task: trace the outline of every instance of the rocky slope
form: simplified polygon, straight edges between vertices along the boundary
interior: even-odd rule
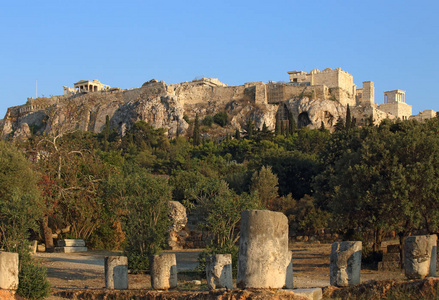
[[[229,87],[214,79],[204,79],[170,85],[154,80],[145,83],[142,87],[128,90],[113,89],[109,91],[56,96],[49,98],[28,99],[27,104],[9,108],[0,126],[2,138],[27,139],[32,133],[52,135],[60,134],[74,130],[100,132],[104,127],[108,116],[111,128],[115,128],[122,134],[136,122],[142,120],[150,123],[157,128],[162,127],[166,129],[169,136],[173,136],[178,132],[182,134],[189,134],[189,125],[185,120],[193,120],[197,113],[201,121],[206,115],[213,115],[224,110],[228,113],[229,123],[223,131],[234,132],[235,129],[244,130],[246,122],[250,119],[254,122],[256,128],[261,129],[264,123],[270,130],[274,130],[276,122],[276,115],[281,115],[285,118],[285,111],[291,112],[299,126],[307,126],[311,128],[319,128],[323,122],[326,128],[331,129],[339,117],[344,117],[346,113],[346,107],[336,101],[328,100],[311,99],[306,97],[290,99],[281,103],[273,104],[262,103],[255,100],[255,95],[248,94],[248,89],[244,86]],[[358,118],[364,119],[368,114],[373,113],[374,107],[357,111]]]

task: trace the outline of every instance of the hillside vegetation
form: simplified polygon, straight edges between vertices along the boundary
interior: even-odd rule
[[[60,237],[86,239],[90,248],[126,249],[137,264],[148,264],[142,258],[165,247],[167,226],[167,218],[163,204],[170,200],[180,201],[190,210],[195,208],[202,218],[201,226],[210,232],[210,252],[236,252],[236,242],[239,236],[240,211],[249,208],[264,208],[283,212],[289,217],[290,235],[314,234],[325,228],[345,239],[363,240],[366,255],[378,251],[384,236],[393,231],[402,239],[415,231],[434,233],[438,231],[439,199],[439,119],[435,118],[422,123],[414,121],[384,121],[378,126],[355,127],[353,123],[340,120],[334,133],[325,130],[297,129],[294,125],[271,132],[265,127],[259,131],[249,122],[244,133],[237,132],[220,140],[203,139],[200,134],[213,125],[209,120],[202,122],[197,118],[191,122],[192,137],[178,136],[169,140],[162,129],[157,129],[142,121],[138,122],[122,137],[107,124],[100,134],[76,131],[53,137],[34,135],[28,140],[16,145],[30,159],[35,181],[26,183],[34,186],[39,194],[38,213],[31,216],[41,230],[32,224],[29,228],[34,236],[45,240],[47,250],[53,247],[52,233],[58,233]],[[21,181],[16,181],[4,187],[0,194],[2,201],[22,206],[12,187]],[[2,246],[10,240],[1,234]]]

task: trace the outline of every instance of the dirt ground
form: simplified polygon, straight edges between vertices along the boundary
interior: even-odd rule
[[[81,253],[38,253],[34,255],[47,269],[48,278],[51,284],[52,288],[61,289],[81,288],[92,289],[100,289],[105,287],[104,270],[104,257],[112,255],[120,255],[120,252],[98,251],[90,251]],[[295,288],[323,287],[329,285],[329,265],[331,244],[304,243],[296,243],[289,246],[293,253],[293,266],[294,284]],[[173,251],[165,251],[166,253],[176,253],[179,284],[179,289],[206,289],[205,279],[201,278],[199,274],[191,271],[198,265],[197,258],[202,249],[195,250]],[[401,272],[384,272],[363,268],[361,272],[361,281],[392,279],[398,280],[402,280],[405,275]],[[129,274],[129,289],[151,289],[149,275],[143,274]],[[203,284],[200,286],[195,286],[190,282],[195,279],[201,279]],[[57,300],[62,298],[51,296],[48,300]]]

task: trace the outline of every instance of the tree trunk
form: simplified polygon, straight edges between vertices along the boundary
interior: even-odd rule
[[[44,216],[42,224],[44,234],[45,242],[45,251],[48,252],[53,252],[54,250],[53,237],[51,228],[48,225],[48,216]]]
[[[404,254],[405,256],[404,249],[404,244],[405,238],[409,236],[411,232],[409,231],[405,231],[398,233],[400,245],[400,263],[401,269],[404,269]]]
[[[374,231],[374,235],[373,252],[375,253],[379,253],[380,249],[381,251],[381,246],[383,238],[384,233],[383,229],[382,229],[379,228]]]

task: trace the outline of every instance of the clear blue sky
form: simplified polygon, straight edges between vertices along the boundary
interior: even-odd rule
[[[375,81],[375,98],[377,103],[383,103],[383,90],[406,89],[406,103],[413,105],[413,113],[426,109],[439,110],[439,59],[439,0],[400,1],[333,1],[329,0],[297,1],[146,1],[22,1],[0,1],[0,118],[4,117],[7,107],[24,104],[27,98],[35,95],[35,86],[38,79],[38,96],[63,95],[62,85],[71,86],[76,81],[97,79],[113,87],[134,88],[153,78],[170,83],[188,81],[200,76],[217,78],[229,85],[238,85],[253,81],[288,80],[287,71],[320,69],[340,67],[354,76],[354,81],[360,88],[363,81]]]

